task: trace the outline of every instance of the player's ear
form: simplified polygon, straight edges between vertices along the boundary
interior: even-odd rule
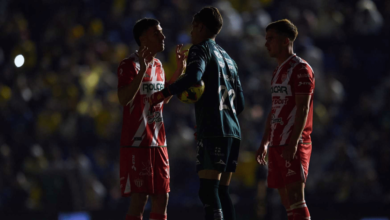
[[[283,44],[286,46],[288,46],[290,44],[290,40],[287,36],[286,38],[285,36]]]
[[[142,34],[139,38],[139,39],[141,43],[141,45],[146,45],[147,41],[147,38],[145,34],[146,33]]]
[[[203,23],[199,23],[199,31],[201,32],[205,30],[205,27]]]

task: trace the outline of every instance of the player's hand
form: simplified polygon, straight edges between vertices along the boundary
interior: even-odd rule
[[[181,44],[176,46],[176,54],[177,70],[181,72],[179,73],[183,73],[183,71],[186,67],[186,61],[188,54],[185,54],[190,50],[183,50],[182,52],[183,44]]]
[[[256,158],[257,162],[261,165],[267,165],[267,161],[265,160],[267,153],[267,146],[266,146],[262,144],[261,144],[257,151],[256,156]]]
[[[152,53],[148,47],[145,46],[138,51],[138,52],[140,67],[140,72],[145,72],[147,68],[147,67],[153,60],[153,58]]]
[[[284,149],[282,153],[282,156],[286,161],[290,161],[294,159],[296,155],[298,145],[296,144],[290,144],[288,145],[287,145]]]
[[[163,101],[164,101],[165,97],[166,98],[160,90],[159,92],[153,93],[148,99],[149,104],[150,106],[149,111],[153,111],[152,110],[154,107],[156,105]]]

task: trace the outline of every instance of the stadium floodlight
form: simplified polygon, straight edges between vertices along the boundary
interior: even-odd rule
[[[20,54],[16,56],[14,60],[15,66],[18,68],[22,66],[23,66],[23,65],[25,61],[25,59],[23,55]]]

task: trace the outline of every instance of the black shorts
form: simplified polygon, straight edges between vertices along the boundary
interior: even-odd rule
[[[237,165],[239,153],[240,144],[240,140],[236,138],[228,137],[220,137],[216,138],[205,138],[197,142],[197,155],[196,168],[198,173],[201,170],[216,170],[222,172],[235,172]]]

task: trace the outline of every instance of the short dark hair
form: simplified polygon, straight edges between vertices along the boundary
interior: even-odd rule
[[[139,20],[134,24],[133,31],[134,38],[138,45],[140,46],[141,44],[140,39],[139,39],[142,34],[151,27],[161,24],[160,23],[158,20],[150,18],[144,18]]]
[[[223,19],[218,9],[214,7],[204,7],[197,13],[193,17],[195,22],[199,22],[203,24],[209,29],[210,33],[214,36],[218,34],[222,28],[223,23]]]
[[[283,19],[271,23],[266,27],[266,31],[271,30],[271,29],[276,31],[279,34],[283,35],[287,37],[292,41],[296,41],[295,40],[298,35],[298,31],[297,27],[289,20],[287,19]]]

